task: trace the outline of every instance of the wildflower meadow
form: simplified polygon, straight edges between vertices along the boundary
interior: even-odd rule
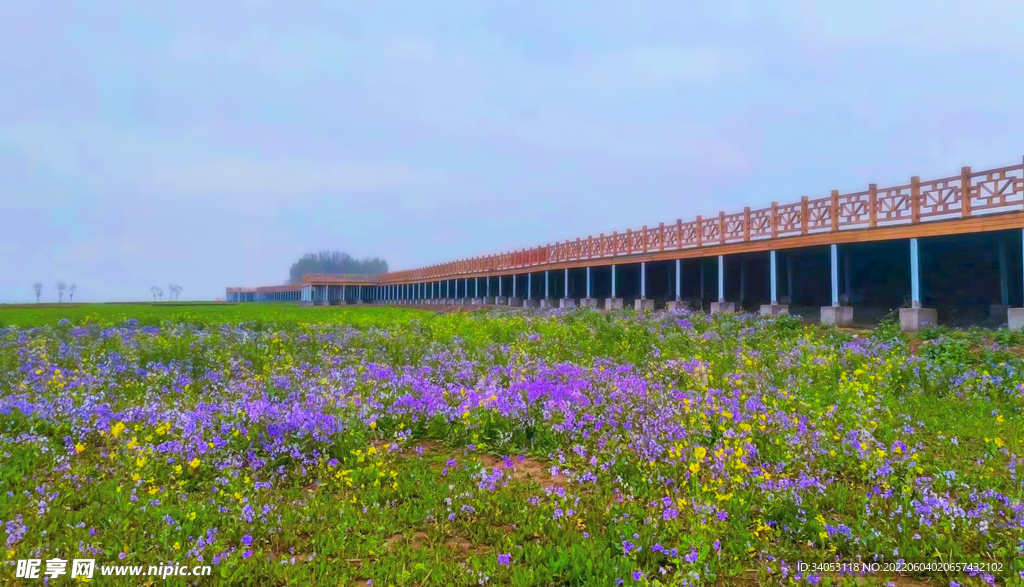
[[[212,578],[98,579],[98,584],[409,585],[982,585],[1019,583],[1024,572],[1024,491],[1017,472],[1024,433],[1024,362],[1019,332],[929,330],[909,339],[889,322],[869,331],[845,331],[786,318],[677,312],[624,313],[506,310],[443,313],[380,307],[311,308],[268,304],[247,306],[69,308],[0,310],[0,540],[4,540],[2,584],[42,584],[44,580],[15,578],[16,559],[91,558],[113,564],[211,564]],[[75,582],[64,575],[48,585]]]

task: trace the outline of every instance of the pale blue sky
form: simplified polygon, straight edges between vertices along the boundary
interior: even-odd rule
[[[77,283],[82,301],[147,299],[152,284],[180,283],[188,299],[222,297],[224,286],[282,283],[292,261],[306,251],[340,248],[356,256],[384,256],[396,270],[743,207],[903,180],[956,173],[963,164],[980,168],[1018,163],[1024,149],[1024,1],[858,2],[629,0],[300,2],[179,0],[174,2],[5,0],[0,6],[0,301],[29,301],[33,281],[44,281],[48,300],[58,279]]]

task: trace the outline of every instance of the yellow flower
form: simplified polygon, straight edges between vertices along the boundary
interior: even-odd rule
[[[115,437],[115,438],[119,436],[124,430],[125,426],[123,422],[119,421],[118,423],[114,425],[111,429],[111,435]]]
[[[196,513],[194,512],[190,512],[187,517],[189,519],[187,520],[194,521],[196,518]]]
[[[193,469],[194,469],[198,468],[200,464],[200,460],[196,457],[195,457],[189,462],[189,466]]]
[[[700,464],[695,462],[696,463],[691,463],[689,466],[689,470],[693,473],[697,473],[700,469]]]
[[[84,451],[85,450],[85,446],[83,444],[79,443],[75,445],[75,449],[76,453],[80,453]]]
[[[706,456],[707,452],[706,448],[702,447],[697,447],[694,452],[694,455],[697,460],[702,462]]]
[[[181,546],[180,542],[175,542],[173,546],[173,549],[177,551],[180,550]]]
[[[135,462],[136,466],[141,468],[145,465],[146,461],[147,460],[143,456],[137,457],[137,458]]]
[[[376,421],[371,421],[369,425],[370,428],[372,429],[376,429],[377,426]]]

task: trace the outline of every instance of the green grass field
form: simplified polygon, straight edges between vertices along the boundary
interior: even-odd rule
[[[435,312],[376,307],[300,308],[293,304],[147,305],[0,308],[0,527],[6,544],[1,583],[40,584],[14,578],[16,559],[95,558],[98,564],[208,564],[223,584],[286,585],[828,585],[977,585],[1019,582],[1024,570],[1024,488],[1016,473],[1024,432],[1024,368],[1018,332],[932,330],[910,340],[889,323],[862,334],[802,323],[797,319],[691,313]],[[873,565],[863,577],[845,576],[836,562]],[[136,580],[100,577],[99,584],[138,584]],[[207,584],[178,577],[150,584]]]

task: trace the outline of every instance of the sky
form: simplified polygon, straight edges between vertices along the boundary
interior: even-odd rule
[[[1017,0],[929,1],[580,0],[496,2],[473,0],[343,2],[95,0],[87,3],[6,0],[0,4],[0,302],[34,301],[33,282],[44,283],[43,301],[55,301],[57,281],[77,284],[76,301],[146,300],[153,285],[180,284],[183,299],[222,299],[225,287],[284,283],[291,263],[307,251],[342,250],[356,257],[381,256],[394,271],[744,208],[842,191],[956,174],[964,164],[980,169],[1019,163],[1024,153],[1024,3]]]

